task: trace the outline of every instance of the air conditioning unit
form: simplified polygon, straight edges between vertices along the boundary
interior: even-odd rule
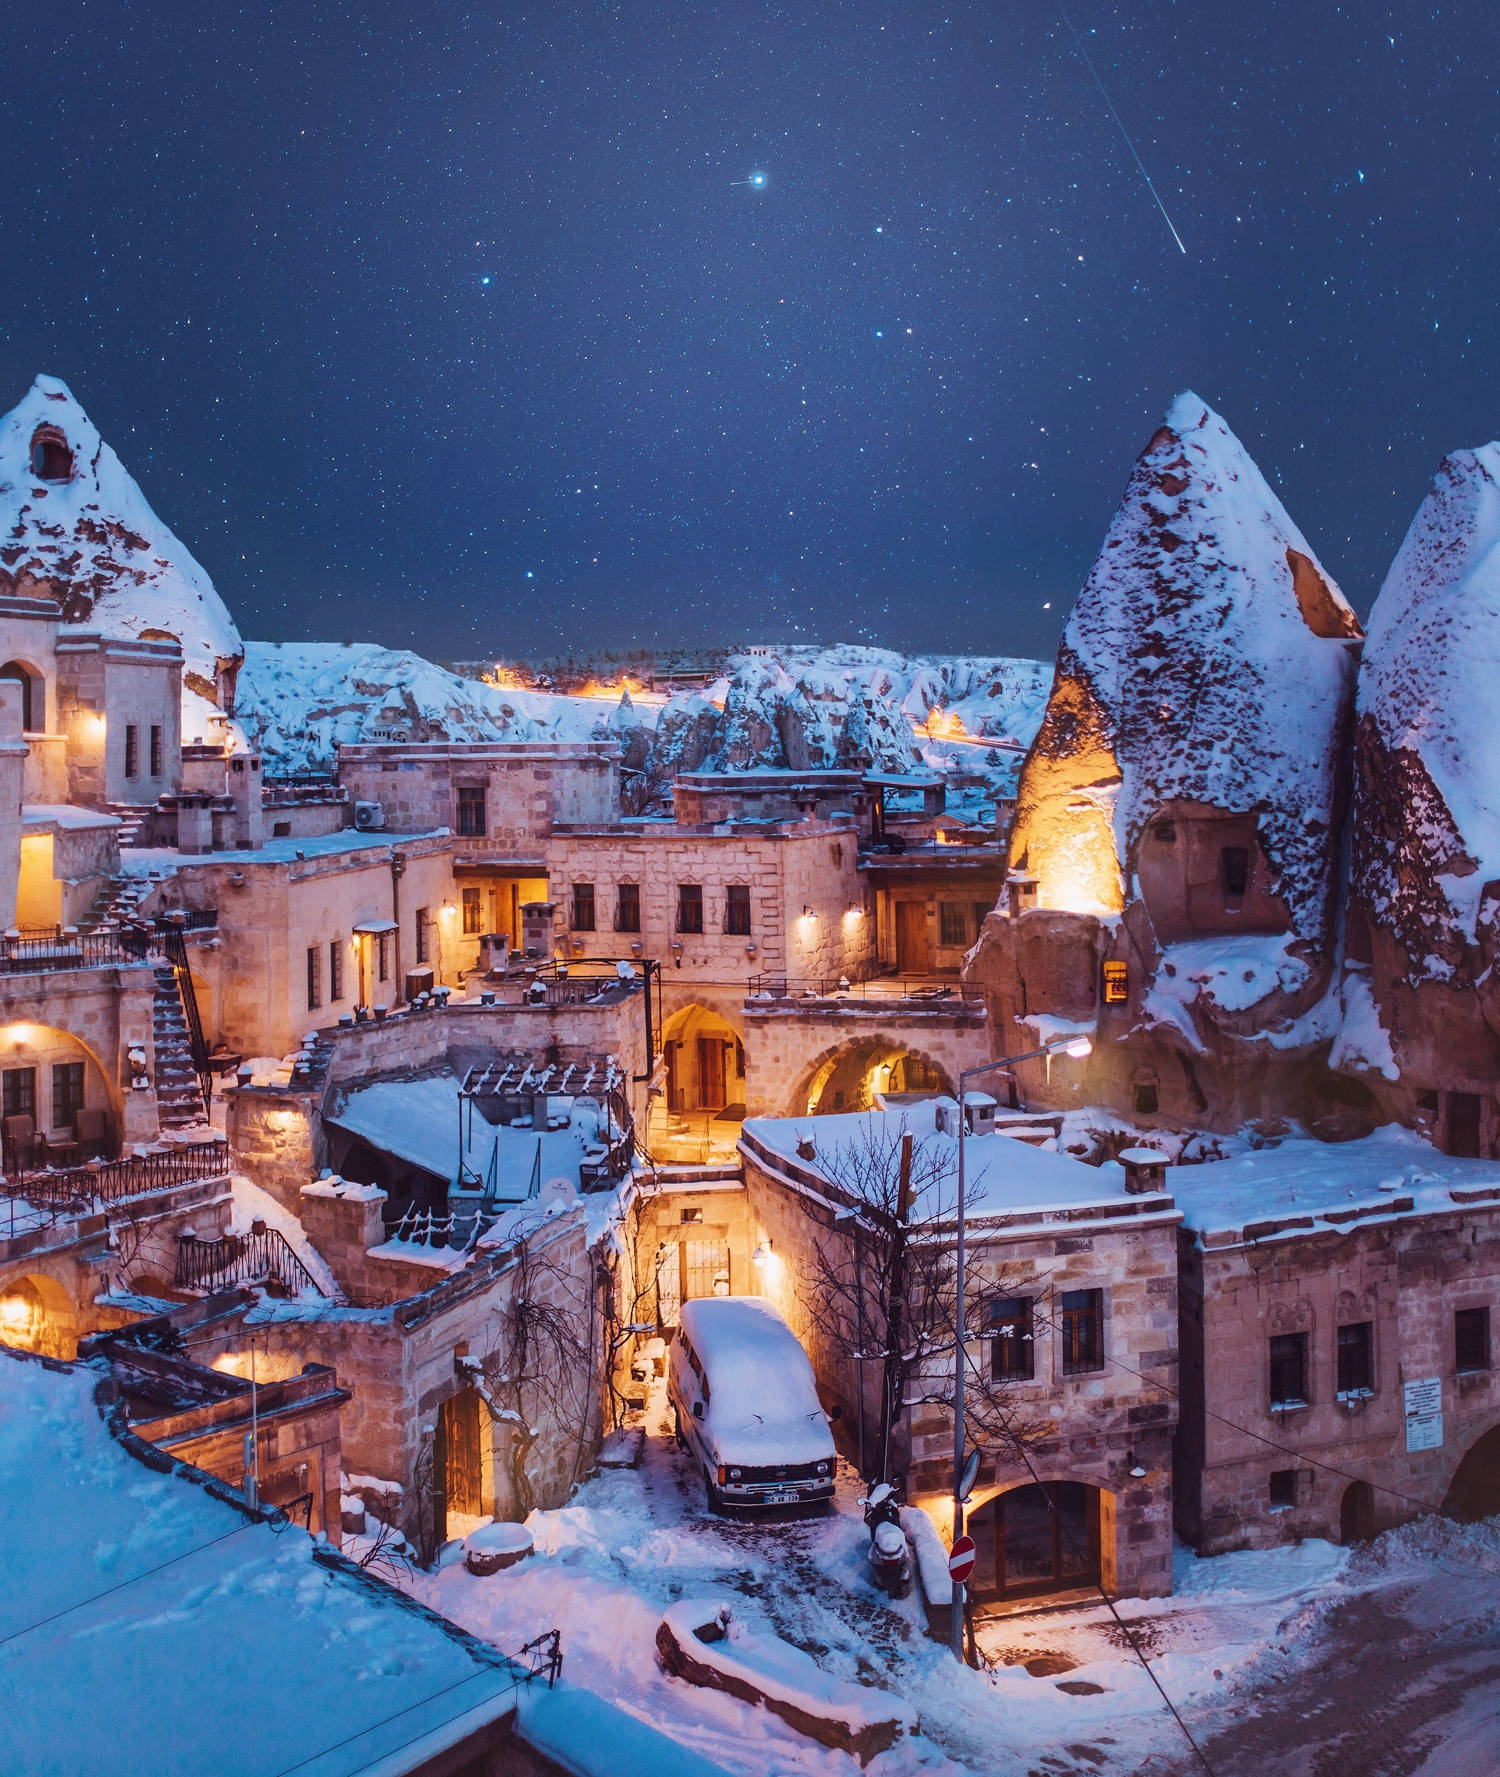
[[[378,831],[384,828],[385,821],[383,805],[377,802],[357,801],[354,805],[354,827],[360,831]]]

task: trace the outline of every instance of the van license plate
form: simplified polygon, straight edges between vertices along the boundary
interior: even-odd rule
[[[765,1503],[769,1505],[795,1504],[800,1503],[800,1494],[797,1489],[779,1489],[766,1492]]]

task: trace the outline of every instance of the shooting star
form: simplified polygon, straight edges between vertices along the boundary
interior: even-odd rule
[[[1074,43],[1120,132],[1151,195],[1180,251],[1186,256],[1186,249],[1100,77],[1069,15],[1058,0],[1058,12],[1067,26]]]

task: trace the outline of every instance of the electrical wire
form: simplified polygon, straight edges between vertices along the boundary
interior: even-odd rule
[[[336,1751],[443,1696],[474,1682],[479,1678],[492,1675],[493,1669],[481,1668],[475,1672],[388,1715],[274,1773],[274,1777],[288,1777]],[[422,1731],[399,1745],[386,1750],[381,1756],[385,1759],[425,1738],[443,1726],[467,1713],[466,1709],[444,1717],[442,1721]],[[520,1683],[520,1674],[512,1674],[510,1681],[513,1690]]]

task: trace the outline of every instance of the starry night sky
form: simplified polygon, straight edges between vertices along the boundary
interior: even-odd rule
[[[1070,0],[1069,13],[1189,252],[1180,255],[1055,5],[679,4],[349,6],[47,0],[0,19],[0,408],[43,369],[67,381],[165,518],[208,567],[248,637],[377,640],[448,658],[735,640],[855,639],[940,650],[1048,655],[1139,450],[1175,391],[1190,386],[1225,414],[1358,608],[1368,604],[1443,452],[1500,434],[1499,9],[1492,0],[1405,6],[1246,0]]]

